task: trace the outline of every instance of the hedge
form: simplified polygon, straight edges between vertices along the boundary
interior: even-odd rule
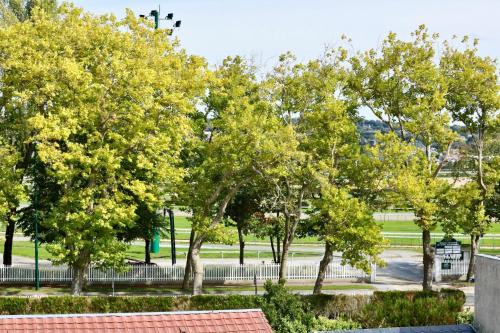
[[[353,319],[366,328],[376,327],[442,325],[456,323],[465,301],[465,296],[462,291],[450,290],[443,290],[439,292],[376,292],[371,296],[325,295],[318,295],[300,296],[305,310],[312,313],[317,317]],[[160,312],[173,311],[265,308],[265,300],[262,296],[222,295],[203,295],[199,296],[180,296],[176,297],[166,296],[127,296],[106,297],[102,296],[92,297],[59,296],[36,298],[8,297],[0,297],[0,315],[37,314],[90,313],[137,312]]]
[[[434,291],[428,292],[401,292],[397,291],[385,292],[375,292],[370,301],[359,313],[356,319],[363,324],[364,327],[395,327],[439,325],[456,324],[463,309],[465,301],[465,295],[462,291],[456,290],[442,290],[439,292]]]

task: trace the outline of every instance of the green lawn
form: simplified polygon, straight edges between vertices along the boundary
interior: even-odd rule
[[[214,250],[204,248],[201,253],[201,257],[209,259],[228,258],[238,258],[239,254],[237,250],[228,251],[222,250]],[[18,241],[14,243],[13,250],[13,254],[19,256],[34,258],[34,243],[27,241]],[[131,245],[128,250],[126,256],[128,258],[140,260],[144,260],[144,247],[137,245]],[[272,253],[270,249],[269,251],[246,251],[245,258],[257,258],[268,259],[272,258]],[[151,254],[152,259],[170,259],[171,255],[170,248],[161,247],[159,253],[155,254]],[[50,259],[50,255],[46,250],[44,245],[42,245],[39,250],[39,255],[40,259]],[[304,257],[314,255],[318,254],[305,251],[301,252],[293,251],[293,257]],[[177,249],[177,257],[180,261],[185,258],[187,254],[187,249]]]
[[[377,222],[382,228],[384,232],[419,232],[421,231],[415,223],[411,221],[387,221],[383,222]],[[494,223],[488,233],[500,233],[500,223]],[[439,233],[443,232],[441,227],[439,224],[433,232]]]

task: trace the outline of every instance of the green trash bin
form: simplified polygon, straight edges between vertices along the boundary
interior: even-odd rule
[[[151,240],[150,247],[150,252],[155,254],[160,252],[160,233],[158,230],[154,230],[153,239]]]

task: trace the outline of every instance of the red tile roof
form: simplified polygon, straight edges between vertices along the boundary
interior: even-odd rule
[[[0,316],[0,332],[21,333],[68,333],[72,332],[81,333],[170,333],[230,333],[234,332],[251,333],[257,332],[272,333],[272,330],[261,310],[229,310],[225,311],[202,311],[180,312],[150,313],[93,314],[57,315],[32,315],[10,316]]]

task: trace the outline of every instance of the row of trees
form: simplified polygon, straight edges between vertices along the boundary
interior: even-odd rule
[[[273,71],[259,77],[257,69],[241,57],[229,57],[214,69],[209,69],[203,58],[187,55],[165,30],[157,30],[128,11],[123,21],[110,16],[93,16],[71,6],[33,6],[28,1],[29,15],[4,23],[0,31],[0,214],[7,223],[4,264],[8,264],[15,227],[20,226],[26,234],[33,235],[35,219],[41,222],[42,236],[56,263],[68,264],[74,269],[73,293],[80,293],[88,265],[123,269],[127,243],[140,237],[147,242],[162,222],[155,213],[166,204],[182,204],[192,212],[192,229],[183,287],[193,284],[193,294],[201,293],[203,269],[199,254],[205,242],[231,242],[228,225],[235,222],[243,250],[245,232],[251,229],[279,243],[280,281],[285,282],[290,248],[297,236],[315,234],[325,242],[325,253],[314,291],[320,293],[325,270],[337,250],[345,262],[368,271],[372,262],[378,262],[384,241],[371,213],[389,203],[403,205],[416,211],[418,226],[422,229],[425,278],[424,289],[431,289],[433,256],[429,233],[443,220],[449,232],[470,233],[474,251],[481,234],[487,231],[493,213],[488,211],[498,182],[498,160],[484,153],[487,141],[497,132],[499,103],[496,62],[477,54],[476,43],[459,48],[446,44],[438,60],[435,51],[438,36],[432,36],[421,26],[408,43],[390,34],[379,50],[350,54],[342,48],[328,51],[322,58],[300,64],[291,54],[282,55]],[[474,152],[468,155],[477,167],[477,181],[457,190],[438,176],[458,138],[450,128],[452,120],[464,125],[474,139]],[[367,108],[391,129],[378,137],[376,146],[362,146],[356,126],[361,108]]]

